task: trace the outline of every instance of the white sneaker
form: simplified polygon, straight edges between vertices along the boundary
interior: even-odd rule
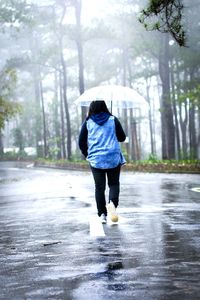
[[[110,216],[111,221],[114,222],[118,222],[118,216],[116,212],[116,209],[112,201],[111,200],[109,204],[108,202],[107,209]]]
[[[103,214],[105,213],[101,214],[100,219],[102,224],[106,224],[107,222],[107,218],[105,214]]]

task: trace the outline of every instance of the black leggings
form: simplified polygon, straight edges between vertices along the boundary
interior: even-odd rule
[[[100,216],[103,212],[106,216],[107,215],[106,202],[105,198],[106,180],[106,175],[107,175],[109,190],[109,202],[112,201],[116,208],[118,206],[119,200],[120,184],[119,180],[120,174],[121,164],[116,167],[111,169],[99,169],[91,167],[92,173],[94,178],[95,186],[95,196],[97,207],[98,215]]]

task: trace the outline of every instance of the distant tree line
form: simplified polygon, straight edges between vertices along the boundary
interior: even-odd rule
[[[36,146],[38,156],[69,160],[80,155],[77,145],[77,139],[80,126],[86,115],[86,110],[75,107],[73,103],[75,99],[87,89],[96,85],[113,83],[131,87],[141,91],[149,104],[148,126],[149,138],[149,154],[156,156],[158,152],[158,139],[161,140],[161,155],[163,159],[173,159],[200,158],[200,80],[199,21],[200,0],[194,0],[196,5],[190,3],[184,8],[181,1],[150,1],[146,8],[145,1],[133,0],[116,1],[112,0],[113,9],[102,21],[95,18],[91,25],[82,22],[82,0],[52,1],[38,4],[21,1],[0,0],[1,43],[0,74],[0,86],[5,86],[0,92],[0,149],[3,154],[3,129],[6,121],[20,111],[20,115],[15,118],[15,139],[20,136],[20,146]],[[128,159],[132,160],[144,158],[142,139],[142,133],[140,129],[141,115],[131,109],[118,111],[118,115],[129,135],[129,143],[123,146]],[[160,105],[160,127],[157,117],[154,98],[157,93],[159,97]],[[115,5],[121,5],[121,10],[115,10]],[[153,29],[153,32],[146,31],[141,23],[148,29]]]

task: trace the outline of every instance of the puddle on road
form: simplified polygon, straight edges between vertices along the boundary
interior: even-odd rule
[[[119,210],[121,217],[118,226],[111,226],[107,223],[104,227],[105,237],[101,238],[91,238],[89,230],[89,215],[96,212],[95,208],[93,182],[86,176],[81,177],[80,189],[77,191],[77,176],[55,174],[52,172],[45,178],[39,174],[23,192],[20,183],[19,194],[2,199],[1,208],[1,230],[4,258],[7,270],[17,273],[19,284],[28,286],[26,295],[32,299],[47,297],[57,299],[64,299],[66,295],[71,299],[149,299],[160,299],[170,292],[172,281],[177,283],[176,293],[180,292],[179,287],[187,286],[194,291],[199,285],[199,249],[200,243],[199,230],[200,204],[196,198],[200,195],[190,190],[192,188],[198,188],[198,180],[192,183],[192,179],[188,182],[179,180],[180,184],[173,184],[173,180],[148,181],[150,176],[142,183],[133,179],[138,177],[130,176],[130,182],[122,184],[121,199]],[[38,289],[31,291],[33,279],[38,285]],[[6,183],[20,180],[20,178],[7,178]],[[48,289],[47,284],[54,285],[54,289]],[[177,294],[177,299],[181,298],[181,294]],[[9,299],[9,295],[6,295],[5,299]],[[147,298],[147,292],[151,296]],[[175,299],[174,293],[171,298]],[[8,282],[5,287],[8,289]]]

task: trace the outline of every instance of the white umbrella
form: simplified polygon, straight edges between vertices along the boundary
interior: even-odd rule
[[[147,101],[137,92],[131,88],[117,85],[101,85],[103,86],[99,86],[91,88],[85,91],[75,102],[75,103],[80,105],[83,106],[89,106],[91,102],[91,101],[104,100],[111,108],[111,112],[112,110],[112,106],[120,108],[138,108],[147,107],[148,105]]]

